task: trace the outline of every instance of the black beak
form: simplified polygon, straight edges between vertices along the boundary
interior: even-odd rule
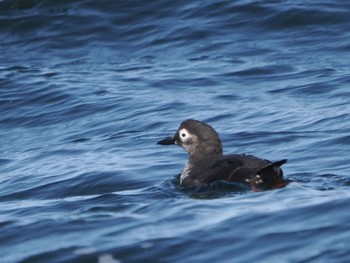
[[[162,145],[171,145],[175,144],[175,139],[172,137],[168,137],[158,142],[157,143],[157,144]]]

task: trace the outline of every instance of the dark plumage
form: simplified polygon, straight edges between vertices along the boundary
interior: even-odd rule
[[[189,154],[189,160],[181,174],[180,179],[180,185],[188,187],[195,186],[199,186],[222,180],[232,182],[240,183],[251,186],[255,189],[284,187],[286,183],[283,178],[283,173],[280,166],[286,163],[286,159],[275,162],[273,162],[250,155],[242,154],[238,154],[223,156],[222,144],[218,135],[212,127],[205,123],[200,121],[189,119],[182,123],[173,137],[169,137],[158,142],[157,144],[166,145],[176,144],[184,148]]]

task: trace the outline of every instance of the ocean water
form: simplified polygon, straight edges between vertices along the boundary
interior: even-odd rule
[[[0,262],[92,262],[101,263],[160,262],[350,262],[350,153],[350,5],[348,1],[302,0],[178,1],[1,0],[0,8]],[[187,190],[179,187],[177,177],[187,160],[187,154],[178,147],[161,147],[155,142],[174,133],[180,123],[189,118],[203,120],[213,126],[221,136],[225,153],[248,153],[272,160],[287,158],[289,162],[283,168],[285,177],[292,182],[285,188],[259,192],[239,190],[229,186]]]

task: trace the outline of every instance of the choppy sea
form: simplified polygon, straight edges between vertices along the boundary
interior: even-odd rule
[[[0,8],[0,262],[7,263],[71,262],[94,263],[163,262],[269,262],[283,263],[320,262],[350,262],[350,250],[350,1],[294,0],[185,1],[153,0],[149,1],[31,0],[1,0]],[[283,167],[285,177],[292,182],[285,188],[259,192],[220,188],[184,190],[178,184],[177,177],[187,160],[187,154],[179,147],[161,147],[155,143],[164,137],[173,135],[180,123],[187,118],[199,119],[212,125],[221,136],[225,153],[247,153],[271,160],[289,159]]]

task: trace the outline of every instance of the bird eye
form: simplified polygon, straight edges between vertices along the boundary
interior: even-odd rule
[[[191,137],[188,131],[187,130],[183,128],[183,129],[180,130],[178,134],[179,134],[179,135],[182,139],[180,140],[186,140]]]

